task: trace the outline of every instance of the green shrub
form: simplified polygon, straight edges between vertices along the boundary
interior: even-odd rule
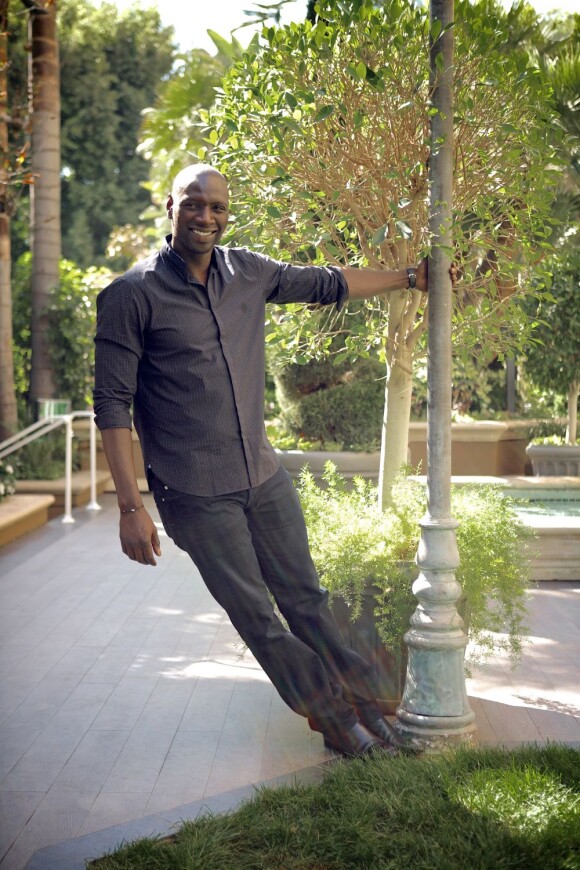
[[[402,639],[417,603],[409,581],[409,562],[414,561],[420,537],[419,521],[426,513],[426,494],[423,485],[404,477],[395,484],[392,508],[380,513],[376,486],[370,482],[356,477],[350,489],[332,462],[325,465],[324,487],[318,485],[307,468],[303,469],[297,486],[306,520],[312,555],[323,584],[332,595],[341,595],[350,605],[353,620],[360,612],[364,593],[371,577],[375,592],[377,629],[387,649],[397,656],[402,648]],[[525,630],[524,620],[529,578],[529,560],[525,548],[533,533],[518,519],[513,501],[504,496],[499,486],[487,485],[455,488],[452,495],[452,514],[459,521],[457,540],[461,561],[456,576],[466,597],[470,618],[470,665],[499,650],[506,650],[515,663],[520,653]]]
[[[63,477],[65,473],[65,456],[66,452],[65,431],[64,426],[62,428],[42,436],[18,450],[15,461],[15,473],[18,480],[53,480]],[[80,469],[80,460],[78,449],[73,441],[72,471]]]
[[[111,279],[111,273],[105,269],[91,268],[84,272],[70,261],[61,260],[59,268],[59,285],[51,290],[48,308],[49,324],[49,347],[57,395],[70,400],[73,409],[84,409],[92,404],[91,395],[94,372],[94,335],[96,319],[96,295]],[[21,400],[27,396],[29,387],[31,354],[30,346],[31,298],[31,255],[27,252],[18,259],[13,276],[15,381],[17,394]]]
[[[463,417],[485,418],[492,419],[506,410],[507,400],[506,372],[503,364],[496,360],[491,361],[481,358],[459,356],[452,359],[451,407],[454,414]],[[413,385],[412,414],[416,419],[427,419],[427,368],[424,364],[414,372]]]
[[[15,493],[15,473],[14,464],[11,457],[9,458],[0,458],[0,501]]]
[[[353,364],[343,363],[335,367],[329,362],[315,360],[304,365],[291,364],[273,371],[281,413],[282,426],[296,436],[323,445],[333,441],[341,450],[373,450],[380,444],[382,420],[384,404],[385,374],[384,366],[375,360],[363,359]]]
[[[563,444],[565,441],[565,433],[566,429],[565,424],[555,421],[540,421],[531,425],[528,431],[528,438],[530,442],[541,444]]]

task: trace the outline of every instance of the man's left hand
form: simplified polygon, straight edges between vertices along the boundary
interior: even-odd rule
[[[428,259],[424,258],[418,265],[416,271],[416,288],[422,292],[427,292],[428,288]]]
[[[428,258],[424,258],[418,265],[416,271],[417,285],[417,289],[423,292],[428,292]],[[452,263],[449,269],[449,275],[451,279],[452,286],[454,287],[458,279],[458,268],[456,264]]]

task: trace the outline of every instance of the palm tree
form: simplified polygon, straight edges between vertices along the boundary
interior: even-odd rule
[[[22,0],[29,12],[31,103],[31,167],[34,183],[31,187],[31,248],[33,257],[31,342],[32,350],[29,400],[33,403],[40,398],[54,397],[54,382],[48,346],[48,321],[46,312],[50,289],[58,283],[58,268],[61,250],[60,205],[60,91],[59,58],[56,24],[56,0]]]
[[[14,384],[14,370],[12,346],[12,314],[11,291],[10,201],[9,192],[10,176],[9,170],[7,75],[8,62],[7,51],[8,29],[8,0],[0,0],[0,441],[13,434],[17,426],[17,413]]]

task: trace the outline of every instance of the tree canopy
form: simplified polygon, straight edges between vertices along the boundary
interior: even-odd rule
[[[227,168],[234,187],[238,223],[234,237],[286,257],[302,252],[325,262],[348,262],[392,267],[415,261],[430,248],[427,232],[427,171],[431,150],[438,145],[429,141],[430,94],[427,42],[429,35],[425,12],[395,0],[378,9],[369,2],[356,3],[343,12],[331,9],[313,27],[310,22],[265,30],[267,45],[255,57],[249,53],[226,77],[216,110],[208,118],[214,160]],[[545,186],[557,176],[549,167],[554,154],[548,135],[549,112],[538,75],[522,55],[507,56],[498,51],[498,34],[480,28],[479,16],[473,12],[462,15],[460,6],[456,29],[455,188],[454,258],[462,260],[465,282],[489,285],[515,273],[526,250],[541,243],[546,206],[553,194]],[[485,256],[493,249],[498,267],[493,269]]]
[[[265,43],[257,53],[247,52],[226,76],[213,111],[205,115],[213,162],[227,174],[233,187],[236,219],[231,239],[282,258],[396,269],[416,262],[429,252],[429,160],[441,142],[431,141],[432,89],[429,66],[429,40],[437,41],[440,32],[430,27],[426,11],[399,0],[376,7],[370,0],[355,0],[348,4],[319,7],[319,20],[264,30]],[[454,211],[450,257],[459,264],[462,281],[454,316],[457,354],[481,353],[482,343],[499,353],[523,340],[529,326],[518,305],[516,292],[528,267],[536,266],[549,244],[552,199],[559,169],[552,129],[553,116],[542,77],[523,52],[505,52],[499,17],[492,20],[488,1],[481,7],[459,3],[455,26]],[[294,360],[305,350],[327,353],[330,334],[338,329],[349,332],[337,361],[347,354],[366,355],[376,351],[387,362],[387,419],[394,419],[395,396],[410,396],[412,366],[426,328],[425,298],[416,292],[391,295],[368,303],[366,327],[351,330],[346,312],[338,322],[325,311],[318,320],[301,310],[278,317],[269,336],[283,341]],[[398,468],[406,453],[408,412],[406,426],[398,426],[387,448]]]
[[[87,0],[62,0],[59,4],[59,29],[61,65],[62,137],[62,220],[64,256],[85,267],[104,261],[107,240],[113,227],[138,223],[141,214],[150,204],[150,196],[144,187],[148,174],[148,165],[141,155],[136,154],[142,110],[153,103],[161,83],[169,75],[176,53],[172,28],[162,26],[158,11],[138,4],[122,12],[111,2],[96,8]]]

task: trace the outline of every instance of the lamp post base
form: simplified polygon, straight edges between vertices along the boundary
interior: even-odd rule
[[[408,746],[415,751],[438,752],[450,747],[461,745],[474,746],[477,742],[477,731],[474,712],[470,711],[462,716],[428,716],[412,713],[399,707],[397,711],[397,720],[394,727]]]

